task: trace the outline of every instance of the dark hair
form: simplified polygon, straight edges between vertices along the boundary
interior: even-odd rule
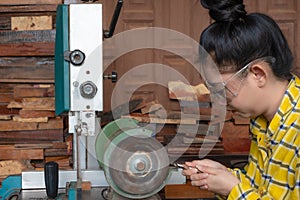
[[[277,60],[273,63],[270,63],[273,73],[278,77],[284,79],[291,79],[291,71],[293,64],[293,56],[286,40],[278,25],[276,23],[272,18],[264,14],[259,13],[247,14],[243,0],[200,0],[203,7],[209,10],[209,15],[215,22],[208,26],[202,33],[200,39],[200,45],[209,53],[214,56],[213,58],[220,68],[225,65],[231,64],[236,66],[236,71],[248,63],[258,58],[269,56],[273,57]]]

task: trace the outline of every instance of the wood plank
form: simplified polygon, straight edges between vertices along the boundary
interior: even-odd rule
[[[2,104],[4,105],[0,105],[0,114],[5,115],[5,114],[8,115],[12,115],[17,114],[19,113],[19,109],[9,108],[7,108],[7,104]]]
[[[18,5],[35,4],[61,4],[64,2],[61,0],[1,0],[0,3],[0,5]]]
[[[48,119],[50,120],[46,123],[34,123],[36,122],[30,123],[21,122],[7,121],[0,121],[0,130],[3,131],[16,131],[43,130],[62,129],[63,129],[63,119],[61,118],[57,118],[53,119]]]
[[[0,115],[0,120],[11,120],[12,119],[12,115]]]
[[[54,97],[43,97],[39,98],[37,97],[34,97],[30,98],[23,98],[22,103],[22,109],[27,110],[42,110],[55,111],[55,101]]]
[[[48,119],[50,120],[46,123],[39,123],[38,126],[38,130],[47,130],[58,129],[63,130],[64,127],[63,122],[63,118],[56,117],[58,118],[54,118]]]
[[[17,116],[13,116],[13,121],[18,122],[22,122],[31,123],[35,122],[40,123],[44,123],[48,122],[48,117],[39,117],[23,118],[19,116],[15,115]]]
[[[14,146],[15,148],[30,149],[40,148],[47,149],[51,148],[54,149],[67,149],[68,147],[66,143],[64,142],[50,142],[52,143],[48,143],[32,144],[15,144]]]
[[[0,13],[22,13],[29,12],[29,13],[46,11],[49,12],[56,12],[57,5],[55,4],[46,4],[34,5],[36,4],[30,5],[15,5],[11,6],[1,5],[1,2],[0,4]],[[10,31],[10,28],[9,29]]]
[[[20,102],[14,101],[13,101],[9,102],[9,104],[7,106],[8,109],[19,109],[17,108],[21,109],[22,107],[22,103]]]
[[[162,108],[162,107],[159,103],[158,105],[158,101],[153,101],[146,103],[142,109],[141,107],[141,113],[143,114],[147,114],[151,112],[155,111]]]
[[[54,85],[47,84],[31,85],[21,85],[21,84],[14,87],[14,96],[15,98],[34,97],[54,97]]]
[[[17,11],[12,11],[12,13],[1,13],[1,10],[0,11],[0,20],[1,18],[0,25],[0,31],[5,31],[8,33],[13,30],[14,32],[21,31],[20,29],[13,29],[12,18],[25,17],[29,18],[32,17],[38,17],[46,15],[52,18],[52,22],[53,23],[49,24],[49,28],[45,29],[34,29],[37,30],[48,30],[55,29],[56,27],[55,19],[56,15],[56,14],[54,11],[50,12],[40,11],[36,11],[36,13],[25,11],[27,12]],[[26,30],[35,30],[33,29],[23,29]],[[27,9],[25,8],[27,7],[23,6],[24,9]],[[12,7],[7,7],[10,8]],[[1,9],[1,5],[0,8]]]
[[[55,117],[55,113],[54,111],[40,110],[25,110],[21,109],[19,113],[19,116],[22,118],[31,118],[48,117]]]
[[[192,186],[190,182],[188,180],[186,184],[172,185],[166,185],[164,189],[166,199],[190,199],[209,198],[214,198],[215,196],[215,194],[206,190],[202,190],[198,187]]]
[[[0,30],[11,30],[11,21],[9,17],[4,16],[0,16]]]
[[[130,118],[135,119],[140,122],[147,123],[165,124],[195,124],[197,123],[197,119],[191,119],[193,118],[187,119],[189,118],[183,119],[172,119],[168,118],[164,119],[158,118],[156,116],[152,116],[152,117],[148,115],[147,116],[135,113],[135,114],[128,115],[126,116],[122,116],[122,118]]]
[[[3,160],[14,160],[31,159],[44,159],[44,150],[42,149],[0,149],[0,158]]]
[[[21,161],[15,160],[6,160],[4,161],[0,161],[0,177],[12,175],[17,175],[22,173],[22,171],[26,169],[26,165],[24,165]]]
[[[71,168],[71,160],[70,156],[57,156],[53,157],[45,157],[45,162],[49,162],[53,161],[57,163],[58,163],[59,167],[59,169],[63,169],[70,170]],[[43,167],[42,165],[41,167]]]
[[[0,121],[0,130],[3,131],[19,131],[23,130],[21,131],[30,130],[37,130],[38,126],[37,128],[38,123],[26,123],[22,122],[6,121]]]
[[[203,136],[189,137],[183,136],[183,143],[188,144],[201,143],[199,144],[204,143],[214,143],[221,142],[218,137],[212,136]]]
[[[189,101],[193,101],[197,100],[202,101],[209,101],[209,96],[210,92],[209,91],[205,86],[205,85],[201,83],[195,86],[186,84],[181,81],[170,81],[169,83],[168,81],[169,97],[171,99],[175,99]]]
[[[1,45],[16,44],[23,43],[28,45],[30,45],[26,43],[54,43],[55,41],[55,35],[56,31],[54,30],[38,30],[34,31],[0,31],[0,36],[1,40],[0,43]]]
[[[13,130],[9,131],[5,131],[1,129],[0,134],[0,139],[2,142],[5,138],[7,142],[14,143],[16,142],[21,143],[25,143],[27,141],[63,141],[63,131],[62,129],[42,130],[32,130],[26,131],[20,130],[22,131]]]
[[[181,156],[182,155],[186,155],[195,156],[204,157],[208,155],[216,155],[225,153],[223,148],[203,148],[200,149],[199,147],[169,147],[167,148],[168,154],[173,155]]]
[[[14,98],[12,93],[1,93],[0,98],[0,103],[7,103],[13,100]]]
[[[38,42],[36,43],[28,43],[8,44],[0,44],[0,56],[53,56],[54,54],[54,43],[50,42]]]
[[[51,156],[68,156],[73,155],[66,150],[68,149],[45,149],[44,154],[44,155],[48,157]]]
[[[3,83],[9,83],[18,84],[33,83],[47,83],[52,84],[54,83],[54,79],[1,79],[0,77],[0,82]]]
[[[11,17],[11,30],[19,31],[38,30],[49,30],[53,29],[52,24],[52,16],[22,16],[20,17]]]

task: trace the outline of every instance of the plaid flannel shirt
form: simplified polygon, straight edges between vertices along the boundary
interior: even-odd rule
[[[233,188],[228,197],[228,199],[246,199],[253,200],[259,199],[263,200],[272,199],[300,200],[300,160],[299,156],[300,140],[300,79],[294,75],[285,93],[278,110],[271,122],[269,124],[263,116],[260,116],[251,120],[250,130],[253,135],[249,156],[249,161],[244,173],[240,170],[236,169],[233,170],[234,174],[239,178],[241,182]]]

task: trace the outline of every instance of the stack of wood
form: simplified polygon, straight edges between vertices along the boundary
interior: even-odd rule
[[[58,4],[64,3],[64,0],[1,0],[0,3],[0,98],[0,177],[20,172],[20,170],[5,170],[5,166],[19,167],[22,170],[33,167],[36,169],[42,167],[45,162],[54,160],[58,162],[61,168],[70,168],[71,148],[70,142],[64,134],[64,128],[63,119],[54,115],[54,62],[55,30],[56,9]],[[27,165],[10,165],[16,162],[27,163]]]
[[[192,124],[181,124],[177,125],[177,129],[178,141],[171,145],[170,144],[169,152],[172,154],[188,155],[197,156],[203,157],[209,154],[223,154],[224,150],[223,145],[219,137],[220,133],[220,124],[218,120],[212,115],[211,111],[210,94],[208,90],[203,83],[195,86],[188,85],[180,81],[171,81],[168,85],[170,99],[179,101],[181,110],[180,115],[182,119],[186,118],[195,119],[196,122]],[[213,123],[213,121],[217,121]]]
[[[43,166],[44,162],[53,161],[57,161],[60,165],[61,168],[70,168],[71,149],[71,144],[67,142],[64,137],[64,119],[61,117],[55,116],[54,95],[54,86],[52,85],[40,84],[42,85],[18,85],[14,87],[13,100],[8,103],[7,108],[9,110],[14,110],[14,114],[9,113],[7,114],[1,113],[0,119],[0,156],[1,160],[31,160],[35,167],[39,168]]]
[[[167,147],[169,155],[174,156],[180,155],[191,156],[198,156],[203,157],[207,155],[221,155],[233,153],[238,154],[244,154],[248,153],[250,145],[249,128],[249,119],[245,119],[234,115],[230,112],[228,110],[224,119],[220,119],[216,116],[212,114],[212,110],[210,97],[210,93],[203,84],[192,86],[186,84],[180,81],[169,82],[168,88],[169,90],[169,98],[180,103],[180,111],[166,111],[162,105],[156,101],[146,103],[142,103],[139,107],[140,109],[128,116],[122,116],[133,118],[143,123],[150,123],[156,125],[156,138]]]

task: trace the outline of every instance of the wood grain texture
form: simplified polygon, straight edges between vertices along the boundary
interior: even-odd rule
[[[215,196],[215,194],[206,190],[202,190],[198,187],[192,186],[190,182],[188,180],[186,184],[174,185],[169,185],[165,186],[164,190],[166,199],[190,199],[209,198],[214,198]]]
[[[36,43],[29,43],[9,44],[1,44],[0,47],[0,56],[49,56],[54,55],[54,43],[38,42]]]
[[[63,141],[63,130],[61,129],[54,129],[52,130],[28,130],[30,131],[23,130],[19,131],[15,130],[9,131],[0,131],[0,139],[1,141],[6,140],[6,142],[13,143],[26,143],[26,141],[32,141],[30,142],[37,141]]]
[[[11,6],[3,5],[2,6],[0,2],[0,13],[15,13],[13,14],[22,13],[26,13],[43,12],[56,12],[57,5],[55,4],[43,4],[37,5],[39,4],[25,5],[17,5]]]
[[[1,82],[23,82],[28,83],[32,82],[43,83],[44,81],[49,82],[54,82],[54,57],[0,57],[0,78]]]
[[[28,30],[51,30],[53,29],[52,24],[52,16],[22,16],[18,17],[12,17],[11,20],[11,30],[21,31]]]
[[[22,5],[31,4],[59,4],[63,3],[63,0],[1,0],[0,3],[0,5],[20,5],[24,4]]]
[[[4,160],[8,160],[6,159],[13,160],[32,159],[44,159],[44,150],[42,149],[10,149],[6,148],[4,149],[0,149],[0,158]]]

